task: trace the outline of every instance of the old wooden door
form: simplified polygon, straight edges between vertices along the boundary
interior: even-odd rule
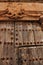
[[[43,65],[43,32],[41,26],[41,24],[37,22],[33,21],[35,22],[30,21],[32,22],[27,21],[29,22],[25,21],[27,22],[15,22],[15,48],[16,52],[15,50],[16,54],[16,63],[19,65]]]
[[[22,22],[24,21],[20,22],[22,21],[16,22],[11,21],[5,22],[7,21],[3,22],[0,22],[0,65],[43,65],[43,32],[40,24],[39,23],[34,21],[33,23],[32,21],[30,22],[31,21],[26,22],[28,21]]]

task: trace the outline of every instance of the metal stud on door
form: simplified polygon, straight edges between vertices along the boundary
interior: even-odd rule
[[[17,47],[22,46],[35,45],[34,42],[34,37],[32,24],[31,22],[24,22],[26,23],[22,22],[15,22],[15,46]]]
[[[14,64],[14,57],[13,59],[14,55],[14,21],[13,23],[11,22],[0,22],[0,27],[1,25],[0,30],[0,60],[1,58],[0,64],[3,65],[10,65],[12,59],[12,65]],[[4,64],[1,64],[1,60],[2,62]]]

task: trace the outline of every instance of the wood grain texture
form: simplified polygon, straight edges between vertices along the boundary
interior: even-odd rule
[[[1,3],[0,4],[0,65],[43,65],[43,29],[42,31],[43,27],[43,4],[41,3],[23,3],[19,2],[21,3],[15,3],[17,2],[11,3],[12,2],[8,3],[10,2],[3,3],[5,2]]]
[[[43,31],[42,31],[40,23],[36,22],[38,21],[32,23],[32,21],[27,21],[29,22],[25,21],[26,22],[19,21],[13,22],[15,21],[11,22],[13,21],[10,21],[6,22],[0,22],[0,64],[3,65],[25,65],[23,64],[28,65],[33,65],[31,64],[36,65],[40,65],[38,64],[43,65]]]

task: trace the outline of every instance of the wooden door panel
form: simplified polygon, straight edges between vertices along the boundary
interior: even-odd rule
[[[13,59],[14,53],[14,23],[8,22],[1,22],[0,25],[0,56],[1,62],[0,60],[0,65],[11,65],[12,64],[13,65],[14,63],[14,57]],[[12,61],[12,62],[11,63],[11,61]]]
[[[40,24],[38,23],[33,23],[33,27],[34,33],[34,39],[36,43],[36,45],[43,45],[43,32]]]
[[[18,56],[19,60],[19,65],[22,64],[20,65],[25,65],[23,64],[28,65],[40,65],[38,64],[43,65],[43,62],[42,57],[43,59],[42,55],[41,50],[42,52],[42,47],[30,47],[26,48],[27,47],[23,48],[19,48],[19,58]],[[40,55],[39,53],[40,51]]]
[[[0,25],[0,65],[43,65],[43,45],[42,47],[43,43],[43,32],[39,23],[25,22],[14,22],[16,23],[12,22],[1,22]]]
[[[25,22],[16,22],[15,25],[15,46],[23,46],[30,45],[34,45],[34,35],[32,29],[32,23],[27,22],[23,23]]]
[[[6,23],[0,23],[0,50],[1,54],[0,52],[0,58],[4,57],[3,56],[3,50],[5,38],[5,31],[4,30],[6,25],[4,24]]]

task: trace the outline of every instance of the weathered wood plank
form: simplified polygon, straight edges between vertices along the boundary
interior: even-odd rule
[[[43,65],[43,61],[42,58],[43,58],[42,56],[42,53],[40,53],[43,47],[29,47],[27,48],[27,47],[24,47],[24,48],[19,48],[19,57],[18,58],[19,58],[19,63],[21,63],[21,65],[24,65],[25,64],[25,65],[39,65],[40,64],[40,65]],[[22,60],[22,62],[20,60]],[[40,53],[40,54],[39,53]],[[19,65],[20,65],[20,64]]]
[[[22,46],[35,45],[43,45],[43,32],[40,24],[36,22],[37,23],[32,22],[34,23],[30,22],[24,22],[26,23],[22,22],[15,22],[15,46]]]
[[[5,65],[12,65],[10,64],[15,65],[43,65],[43,46],[40,46],[43,45],[43,43],[42,40],[43,42],[43,32],[41,28],[41,25],[40,24],[36,22],[34,23],[33,21],[33,24],[31,20],[31,22],[29,21],[30,22],[24,21],[26,22],[19,21],[18,23],[18,21],[14,23],[13,21],[13,23],[8,21],[9,22],[0,22],[0,42],[1,40],[0,47],[0,60],[1,58],[0,63],[2,65],[2,64]],[[39,44],[39,45],[38,44],[36,42],[38,42],[40,43]],[[42,43],[42,44],[40,44],[41,41]],[[34,42],[36,43],[37,44],[33,44],[35,43]],[[34,35],[35,33],[35,37]],[[37,47],[36,45],[37,45],[38,45]]]

